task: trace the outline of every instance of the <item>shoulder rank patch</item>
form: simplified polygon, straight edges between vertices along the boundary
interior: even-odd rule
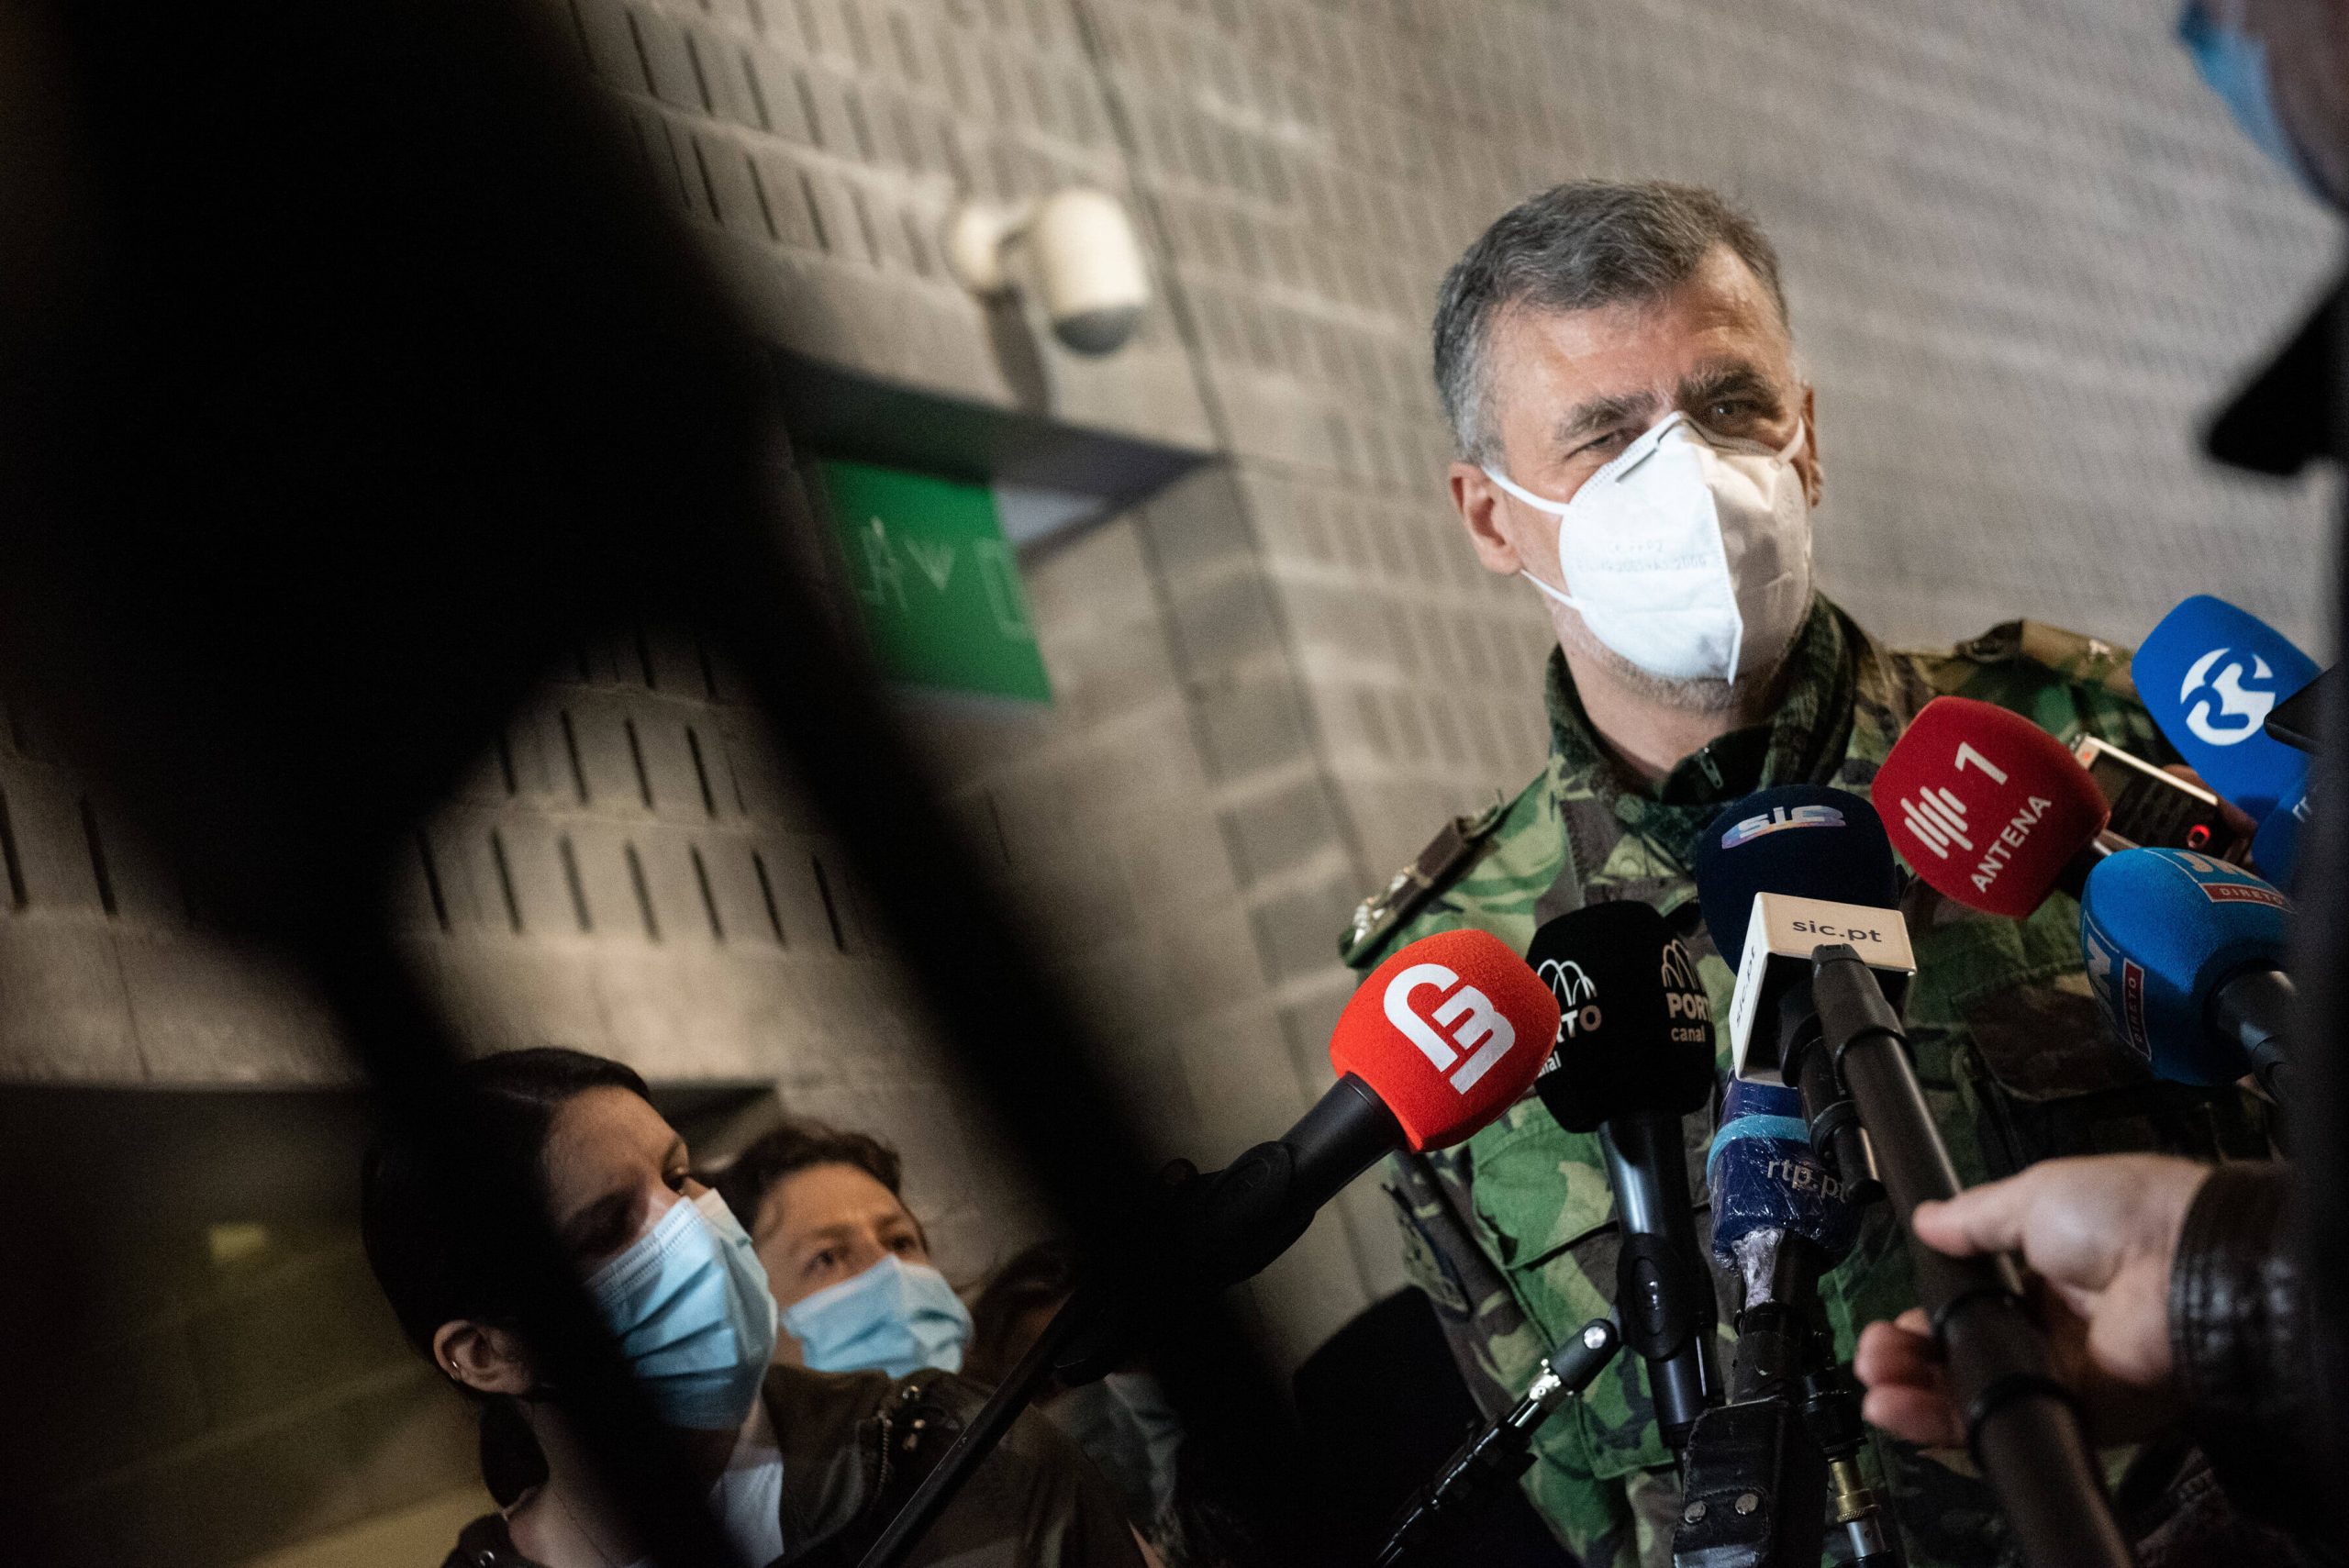
[[[1978,637],[1957,644],[1953,651],[1956,657],[1978,663],[2006,663],[2022,661],[2035,663],[2081,685],[2101,686],[2123,699],[2137,700],[2131,671],[2132,649],[2098,638],[2028,619],[2003,623]]]
[[[1395,931],[1415,916],[1428,901],[1464,871],[1481,843],[1496,830],[1508,809],[1509,801],[1497,797],[1490,806],[1476,814],[1452,818],[1408,865],[1400,870],[1379,893],[1359,904],[1340,942],[1341,958],[1350,966],[1358,965],[1378,951]]]

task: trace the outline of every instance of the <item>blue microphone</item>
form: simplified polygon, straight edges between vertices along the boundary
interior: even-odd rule
[[[2110,855],[2091,872],[2082,896],[2080,930],[2087,973],[2108,1026],[2116,1038],[2165,1081],[2196,1085],[2226,1084],[2251,1072],[2278,1102],[2285,1075],[2284,1043],[2295,1001],[2293,985],[2283,969],[2290,901],[2272,885],[2234,865],[2190,851],[2142,847]]]
[[[1767,1299],[1767,1280],[1756,1281],[1747,1265],[1787,1236],[1800,1236],[1817,1247],[1830,1268],[1847,1254],[1856,1237],[1860,1216],[1844,1184],[1832,1173],[1813,1150],[1798,1088],[1732,1078],[1725,1095],[1719,1127],[1708,1154],[1707,1175],[1713,1212],[1712,1251],[1719,1262],[1744,1275],[1749,1304],[1759,1286]]]
[[[1734,969],[1745,947],[1757,893],[1890,907],[1899,902],[1897,863],[1876,811],[1868,802],[1845,791],[1799,783],[1755,792],[1722,809],[1698,839],[1693,867],[1701,913],[1720,955]]]
[[[2320,666],[2261,619],[2216,597],[2199,594],[2178,604],[2152,629],[2134,656],[2132,670],[2140,695],[2165,739],[2210,786],[2254,817],[2266,818],[2280,807],[2296,807],[2305,793],[2310,760],[2307,754],[2266,734],[2263,726],[2271,710],[2316,679]],[[2264,868],[2282,877],[2289,869],[2262,861]]]
[[[2250,862],[2268,879],[2285,887],[2291,886],[2301,834],[2309,820],[2313,799],[2304,789],[2297,797],[2281,804],[2262,821],[2251,842]]]

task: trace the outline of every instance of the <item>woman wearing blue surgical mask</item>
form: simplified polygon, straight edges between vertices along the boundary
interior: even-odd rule
[[[972,1318],[945,1277],[931,1264],[927,1235],[901,1196],[901,1165],[896,1152],[869,1136],[802,1121],[773,1130],[749,1146],[718,1180],[729,1202],[744,1218],[782,1317],[776,1355],[786,1362],[830,1372],[879,1371],[898,1377],[924,1367],[959,1373],[972,1332]]]
[[[888,1519],[983,1400],[977,1389],[946,1374],[834,1376],[774,1362],[779,1312],[750,1240],[719,1196],[693,1179],[686,1145],[653,1107],[641,1078],[623,1065],[572,1051],[536,1050],[484,1058],[462,1070],[466,1123],[504,1146],[483,1153],[486,1169],[535,1168],[555,1234],[652,1407],[709,1485],[709,1505],[747,1564],[853,1554]],[[565,1417],[562,1390],[542,1381],[523,1332],[521,1295],[463,1172],[431,1164],[420,1151],[390,1143],[370,1153],[362,1196],[368,1259],[411,1342],[483,1410],[483,1479],[500,1509],[468,1527],[447,1561],[451,1568],[637,1568],[653,1551],[591,1482],[591,1467]],[[1038,1419],[1020,1423],[988,1465],[996,1485],[971,1487],[945,1514],[912,1560],[996,1568],[1138,1568],[1143,1560],[1105,1484],[1078,1453]],[[876,1472],[865,1456],[885,1450],[902,1460]]]

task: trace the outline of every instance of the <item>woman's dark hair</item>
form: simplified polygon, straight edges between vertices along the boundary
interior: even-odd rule
[[[1074,1251],[1062,1242],[1047,1241],[1034,1244],[1017,1254],[993,1274],[972,1307],[974,1331],[965,1360],[964,1374],[983,1383],[1000,1383],[1029,1347],[1012,1338],[1021,1319],[1039,1308],[1055,1308],[1074,1291],[1077,1273]]]
[[[651,1100],[644,1080],[626,1065],[573,1050],[540,1047],[479,1058],[458,1069],[462,1122],[490,1145],[465,1169],[403,1139],[385,1137],[370,1150],[362,1171],[361,1223],[365,1256],[403,1330],[419,1352],[432,1359],[432,1337],[442,1325],[458,1319],[511,1328],[523,1311],[501,1244],[473,1186],[487,1173],[538,1168],[555,1114],[568,1100],[593,1088],[619,1088]],[[484,1485],[502,1506],[544,1479],[545,1462],[510,1397],[483,1396],[461,1384],[459,1389],[483,1404],[481,1458]]]
[[[747,1230],[755,1227],[760,1207],[778,1183],[799,1171],[824,1165],[844,1164],[864,1172],[902,1200],[900,1157],[893,1148],[866,1134],[838,1129],[814,1120],[787,1122],[751,1142],[713,1182],[733,1216]]]

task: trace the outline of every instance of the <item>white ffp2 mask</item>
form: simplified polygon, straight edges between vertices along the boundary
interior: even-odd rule
[[[1809,499],[1791,458],[1803,440],[1802,426],[1783,450],[1746,439],[1717,437],[1675,410],[1588,479],[1568,503],[1532,495],[1490,467],[1484,472],[1508,495],[1559,519],[1559,556],[1570,594],[1523,573],[1540,590],[1577,611],[1595,638],[1638,668],[1666,680],[1719,679],[1733,683],[1741,673],[1781,658],[1808,614],[1812,585]]]

